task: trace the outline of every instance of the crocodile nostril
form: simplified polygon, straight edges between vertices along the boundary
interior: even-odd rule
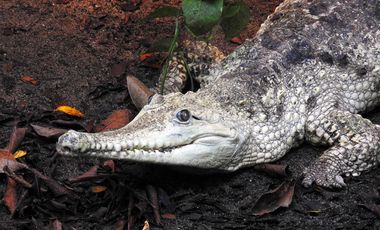
[[[69,147],[67,146],[64,146],[63,149],[65,152],[69,152],[73,150]]]

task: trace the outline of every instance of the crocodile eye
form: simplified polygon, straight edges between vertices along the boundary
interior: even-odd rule
[[[190,111],[186,110],[188,109],[184,109],[182,110],[178,112],[177,111],[176,118],[181,122],[187,122],[189,120],[191,116]]]

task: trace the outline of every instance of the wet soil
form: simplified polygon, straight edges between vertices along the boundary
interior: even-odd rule
[[[95,165],[101,165],[104,160],[97,159],[64,157],[55,155],[55,140],[41,138],[32,131],[29,125],[33,123],[52,124],[53,120],[74,120],[74,118],[51,112],[60,104],[70,105],[85,113],[85,118],[75,120],[80,124],[95,124],[105,118],[116,109],[127,108],[136,114],[137,110],[131,103],[126,87],[126,74],[132,74],[151,85],[157,80],[160,70],[139,61],[139,54],[157,39],[170,37],[174,30],[174,20],[166,18],[145,22],[141,20],[154,9],[164,5],[178,5],[180,1],[148,0],[123,1],[119,0],[2,0],[0,4],[0,147],[5,146],[15,122],[30,129],[20,148],[29,152],[21,161],[51,177],[73,190],[79,196],[72,200],[64,196],[58,197],[49,192],[30,190],[20,201],[16,212],[12,217],[4,205],[0,206],[0,229],[43,229],[57,219],[63,224],[63,229],[117,229],[116,225],[128,220],[128,206],[134,196],[135,202],[133,212],[129,214],[135,216],[134,229],[141,229],[146,219],[154,229],[380,229],[380,222],[373,213],[363,206],[370,195],[376,193],[380,187],[379,168],[358,177],[347,179],[348,188],[337,191],[328,191],[318,188],[305,189],[297,183],[293,200],[289,208],[281,208],[273,213],[260,217],[254,216],[252,208],[259,197],[288,179],[272,177],[249,168],[231,174],[197,175],[182,173],[163,167],[142,165],[125,162],[115,162],[120,171],[108,177],[76,184],[70,183],[68,179],[79,175]],[[323,148],[304,145],[289,153],[277,163],[289,165],[294,178],[323,152]],[[251,10],[250,26],[240,35],[242,39],[253,37],[259,26],[281,1],[246,0]],[[147,201],[146,189],[151,185],[158,190],[161,214],[171,213],[162,219],[162,225],[155,224],[152,209]],[[216,31],[212,42],[227,54],[238,46],[224,39],[222,32]],[[96,193],[90,192],[91,186],[100,184],[108,187],[105,192]],[[366,116],[380,124],[380,110]],[[36,85],[21,81],[22,76],[30,76],[37,81]],[[2,174],[0,189],[2,198],[5,190],[6,177]],[[23,194],[24,189],[18,187],[18,193]]]

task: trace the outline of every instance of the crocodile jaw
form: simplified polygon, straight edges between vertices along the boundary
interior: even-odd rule
[[[75,156],[82,156],[86,155],[105,158],[121,159],[140,162],[169,165],[180,165],[201,168],[225,170],[230,170],[231,166],[230,162],[232,157],[240,149],[240,143],[242,139],[234,129],[218,124],[205,124],[205,122],[197,121],[200,124],[194,124],[190,127],[172,126],[160,131],[147,133],[141,131],[137,133],[132,133],[128,132],[128,125],[120,130],[102,133],[84,133],[71,130],[59,138],[57,145],[57,150],[60,154]]]

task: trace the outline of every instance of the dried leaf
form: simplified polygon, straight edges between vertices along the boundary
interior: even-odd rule
[[[161,225],[161,221],[159,209],[158,198],[157,191],[155,187],[151,185],[146,185],[147,194],[149,198],[150,202],[151,205],[153,209],[154,217],[156,224]]]
[[[0,156],[0,173],[4,173],[4,167],[6,166],[12,171],[16,171],[20,169],[27,168],[28,168],[28,166],[22,163],[18,162],[13,159],[7,159],[3,157]],[[12,154],[11,153],[12,158],[14,158]]]
[[[62,227],[62,223],[57,219],[55,220],[54,220],[52,224],[53,228],[53,230],[62,230],[63,228]]]
[[[22,150],[19,150],[17,151],[13,154],[14,158],[17,158],[15,159],[20,158],[24,156],[27,155],[27,152]]]
[[[33,78],[33,77],[25,75],[26,76],[21,76],[20,80],[26,83],[29,83],[33,85],[37,85],[38,81]]]
[[[127,79],[127,87],[131,98],[136,107],[140,109],[145,106],[148,102],[150,97],[153,96],[154,93],[150,91],[150,89],[146,86],[139,80],[133,76],[129,75]]]
[[[141,61],[141,62],[149,58],[154,56],[156,54],[152,53],[144,53],[139,56],[139,61]]]
[[[88,180],[88,179],[93,177],[97,175],[97,171],[99,167],[99,166],[96,165],[96,166],[91,167],[89,170],[81,175],[74,178],[70,178],[69,181],[73,183],[84,181]]]
[[[268,174],[274,176],[280,176],[285,177],[290,175],[289,167],[287,165],[269,164],[259,164],[254,167],[255,170],[267,173]]]
[[[103,166],[108,167],[110,169],[111,169],[112,172],[115,172],[115,164],[113,160],[106,160],[103,164]]]
[[[69,130],[63,129],[62,129],[50,126],[43,126],[32,124],[31,125],[31,126],[36,133],[40,136],[48,138],[57,138],[68,131]]]
[[[116,110],[104,120],[99,124],[96,126],[95,131],[98,132],[110,131],[111,130],[118,129],[125,126],[126,125],[132,120],[132,116],[131,112],[127,109],[122,109],[124,110]]]
[[[143,230],[150,230],[150,226],[148,221],[146,221],[148,220],[144,221],[144,225],[142,229]]]
[[[176,219],[176,218],[175,214],[169,213],[165,213],[160,216],[165,219],[170,219],[171,220]]]
[[[90,190],[92,191],[90,192],[97,193],[103,192],[107,190],[107,187],[105,186],[91,186]]]
[[[118,220],[113,229],[114,230],[123,230],[126,223],[127,223],[126,220],[122,219],[120,220]]]
[[[6,148],[5,149],[12,153],[16,150],[21,143],[24,138],[25,134],[27,130],[26,128],[19,128],[15,127],[12,132],[10,139]]]
[[[295,183],[296,182],[293,181],[289,182],[285,182],[273,190],[269,192],[262,195],[256,203],[253,208],[253,215],[257,215],[260,216],[274,211],[281,207],[288,207],[292,201],[294,190]]]
[[[53,111],[57,111],[62,112],[69,115],[79,117],[84,117],[84,114],[78,110],[74,108],[69,106],[66,106],[62,105],[64,106],[59,106]]]
[[[13,179],[9,178],[8,178],[6,190],[3,198],[3,202],[10,212],[12,216],[16,210],[17,204],[17,197],[16,184],[17,184]]]

